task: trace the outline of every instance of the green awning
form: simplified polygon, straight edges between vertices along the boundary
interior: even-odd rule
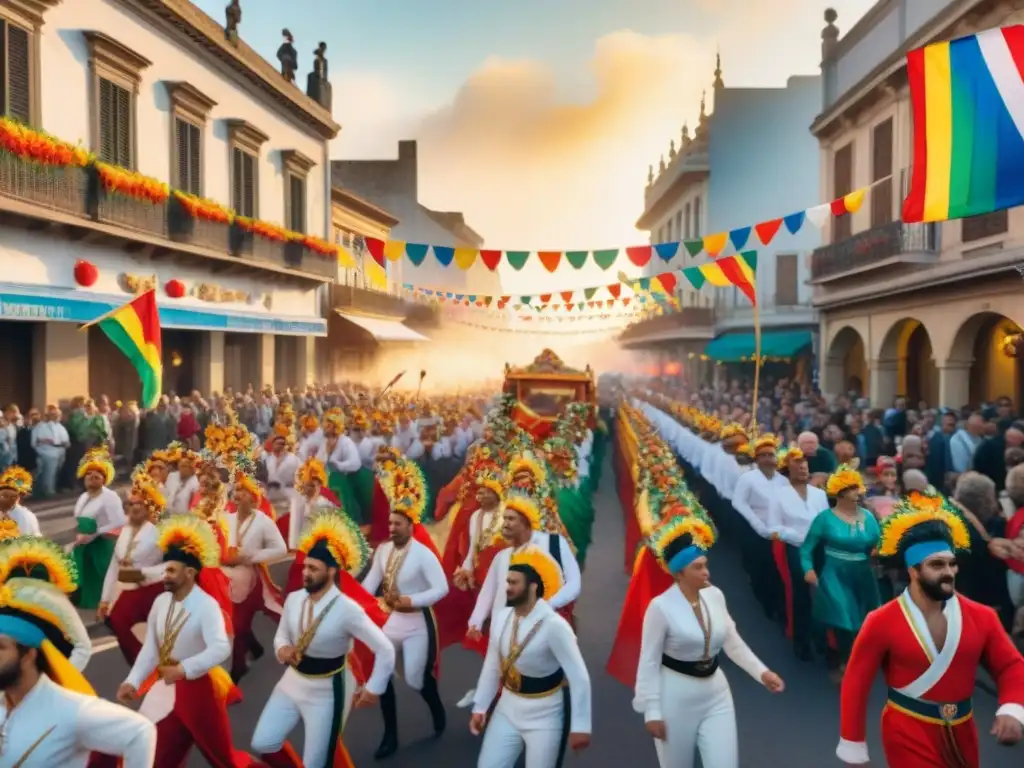
[[[721,362],[740,362],[753,359],[755,352],[755,337],[753,333],[729,333],[715,338],[706,345],[704,353],[713,360]],[[792,358],[812,343],[812,335],[810,330],[793,330],[791,331],[763,331],[761,335],[761,356],[765,358]]]

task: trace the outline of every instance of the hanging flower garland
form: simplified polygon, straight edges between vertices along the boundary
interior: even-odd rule
[[[139,173],[98,161],[95,165],[101,181],[106,191],[157,205],[165,203],[170,195],[170,190],[168,185],[156,179]]]
[[[308,235],[302,235],[293,239],[302,245],[306,249],[323,256],[331,256],[337,254],[337,246],[334,245],[320,238]]]
[[[234,221],[242,230],[248,232],[265,240],[278,243],[285,243],[291,241],[294,236],[288,230],[268,222],[241,216],[237,216]]]
[[[0,149],[25,161],[53,167],[85,167],[89,161],[89,154],[82,146],[75,146],[44,133],[31,129],[8,118],[0,118]]]
[[[186,193],[175,189],[172,194],[177,203],[186,211],[191,218],[198,220],[227,225],[231,223],[234,218],[234,212],[230,209],[210,200]]]

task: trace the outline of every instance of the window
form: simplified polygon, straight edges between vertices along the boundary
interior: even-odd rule
[[[40,100],[39,32],[44,20],[44,13],[52,3],[28,2],[2,2],[0,6],[0,113],[17,121],[37,127],[41,125]]]
[[[308,216],[306,191],[307,185],[307,177],[310,170],[317,165],[314,161],[296,150],[286,150],[281,153],[285,184],[285,222],[288,228],[299,233],[307,234],[307,222]]]
[[[993,212],[977,216],[962,218],[962,242],[967,243],[998,235],[1005,234],[1008,230],[1008,215],[1007,208]]]
[[[268,140],[268,136],[255,127],[243,120],[227,120],[228,139],[230,150],[231,206],[238,215],[256,219],[259,215],[259,164],[261,147]]]
[[[685,231],[682,239],[687,240],[691,239],[691,207],[689,203],[687,203],[684,208]]]
[[[853,146],[852,141],[836,151],[833,157],[833,200],[850,193],[853,189]],[[837,243],[852,237],[852,218],[850,214],[832,218],[832,242]]]
[[[799,304],[798,270],[798,256],[794,254],[777,254],[776,259],[776,273],[775,302],[777,307],[791,307]]]
[[[701,238],[701,198],[697,197],[693,203],[693,222],[692,235],[695,240]]]
[[[136,167],[136,102],[143,71],[151,65],[150,61],[107,35],[97,32],[85,32],[90,56],[93,110],[92,119],[92,144],[95,152],[103,161],[130,169]]]
[[[875,183],[871,191],[871,227],[878,227],[890,223],[893,217],[893,120],[891,117],[883,122],[876,125],[872,132],[872,173],[871,180]]]
[[[166,82],[171,102],[172,149],[171,164],[173,184],[180,190],[196,195],[202,195],[205,163],[204,141],[205,129],[210,111],[217,104],[187,82]]]

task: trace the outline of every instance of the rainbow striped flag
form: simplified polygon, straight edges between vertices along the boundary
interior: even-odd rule
[[[144,408],[155,408],[161,398],[163,372],[161,330],[155,289],[151,289],[126,304],[95,320],[82,326],[81,331],[96,324],[128,359],[139,374],[142,384],[142,393],[140,405]]]
[[[913,164],[910,190],[903,207],[904,222],[931,222],[977,215],[1024,204],[1024,26],[1016,25],[987,31],[948,42],[935,43],[908,53],[907,65],[913,116]]]

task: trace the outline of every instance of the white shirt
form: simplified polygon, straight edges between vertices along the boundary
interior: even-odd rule
[[[788,479],[775,471],[770,479],[759,469],[755,469],[741,475],[736,483],[732,498],[732,505],[747,521],[762,538],[770,538],[770,532],[766,525],[769,515],[771,503],[781,488],[790,486]]]
[[[505,584],[513,548],[507,547],[496,554],[492,561],[483,585],[480,587],[475,606],[469,621],[469,626],[481,629],[488,618],[493,619],[494,615],[506,605]],[[579,598],[581,586],[581,575],[578,564],[565,537],[559,536],[559,543],[562,566],[563,586],[554,596],[545,596],[545,601],[556,611]],[[534,532],[527,546],[534,546],[549,554],[550,551],[550,534],[542,532]]]
[[[1,768],[12,768],[30,751],[21,768],[85,768],[93,751],[123,758],[123,768],[150,768],[155,761],[156,731],[153,723],[129,709],[97,697],[86,696],[62,688],[44,674],[10,715],[10,724],[4,730],[6,741],[0,760]],[[7,723],[6,699],[0,699],[0,722]]]
[[[769,533],[777,533],[785,543],[797,547],[801,546],[814,519],[821,512],[829,508],[827,495],[822,489],[809,485],[805,486],[806,498],[801,497],[790,483],[778,489],[772,502],[766,523]]]
[[[446,596],[449,590],[448,582],[440,562],[430,549],[412,537],[406,545],[409,549],[397,573],[395,588],[401,595],[410,598],[413,608],[421,608],[433,605]],[[389,540],[378,546],[370,569],[362,582],[365,589],[372,595],[376,595],[383,583],[389,558],[395,549],[395,544]],[[399,617],[408,616],[412,614],[392,613],[388,620],[389,623]]]
[[[70,443],[69,435],[65,427],[58,421],[48,421],[41,421],[32,428],[30,442],[36,452],[48,457],[59,457],[64,455]],[[40,439],[49,439],[53,443],[40,443]]]
[[[323,619],[305,652],[306,656],[313,658],[335,658],[351,652],[353,639],[365,644],[375,656],[372,672],[365,685],[366,690],[378,696],[384,693],[394,670],[395,654],[393,645],[356,602],[341,593],[334,585],[313,605],[313,622],[330,605],[330,611]],[[299,590],[289,595],[285,602],[282,616],[274,640],[275,652],[286,646],[295,646],[302,634],[302,622],[308,596],[306,590]],[[284,676],[302,676],[290,666]],[[323,678],[323,684],[330,685],[330,678]]]
[[[194,474],[187,479],[183,481],[180,472],[176,471],[169,474],[165,487],[166,511],[172,514],[186,514],[189,510],[189,505],[193,496],[199,489],[198,477]]]
[[[295,476],[302,463],[298,456],[293,453],[285,452],[279,456],[273,453],[264,454],[264,462],[267,469],[267,478],[268,484],[273,483],[280,485],[282,490],[293,487],[295,483]]]
[[[296,494],[291,498],[289,516],[289,524],[288,545],[289,549],[296,549],[303,529],[307,521],[321,510],[334,509],[334,504],[318,494],[312,501],[303,495]]]
[[[497,524],[497,532],[500,537],[500,521],[504,512],[500,505],[490,510],[478,509],[471,514],[469,525],[469,548],[465,559],[461,567],[465,570],[472,572],[474,565],[474,557],[481,534],[486,537],[493,526]]]
[[[165,572],[163,553],[157,544],[157,529],[151,522],[145,521],[138,529],[126,524],[122,529],[115,544],[115,548],[105,576],[102,591],[101,602],[112,604],[120,592],[134,589],[161,581]],[[138,569],[143,572],[144,580],[140,585],[132,583],[119,583],[118,579],[120,568],[126,567],[125,560],[130,558],[132,568]]]
[[[705,636],[694,611],[678,586],[674,585],[651,601],[645,614],[633,705],[635,711],[644,714],[646,723],[663,719],[661,703],[662,655],[681,661],[698,661],[704,657]],[[710,613],[711,636],[708,655],[713,658],[724,650],[729,659],[759,682],[767,668],[742,639],[728,610],[724,594],[716,587],[710,586],[700,591],[702,616],[706,622]],[[716,675],[723,674],[719,669]]]
[[[322,429],[318,428],[313,432],[307,435],[300,437],[298,443],[298,448],[296,452],[299,458],[304,461],[311,456],[316,456],[324,441],[324,435]]]
[[[320,444],[317,450],[317,458],[324,463],[327,469],[345,474],[350,474],[357,471],[362,465],[362,461],[359,450],[353,440],[345,435],[340,435],[337,440],[329,456],[327,452],[327,440]]]
[[[34,536],[41,536],[41,529],[36,515],[20,504],[16,504],[7,514],[8,518],[14,521],[18,528],[19,536],[33,535]]]
[[[226,523],[228,531],[228,546],[237,548],[238,554],[247,556],[250,565],[222,566],[223,571],[229,576],[231,598],[233,602],[240,603],[250,596],[259,577],[254,566],[263,563],[270,563],[287,556],[288,548],[275,522],[263,512],[254,509],[240,525],[237,513],[225,513],[223,518]]]
[[[103,487],[97,496],[91,496],[87,493],[82,493],[76,503],[74,514],[75,518],[86,517],[94,519],[97,525],[96,535],[102,535],[125,525],[126,521],[122,501],[116,492],[107,487]]]
[[[540,627],[526,644],[514,666],[523,677],[544,678],[562,670],[568,683],[571,708],[570,733],[591,733],[591,684],[588,671],[571,627],[545,600],[539,600],[527,616],[520,620],[517,642],[523,642],[534,626],[540,622]],[[505,607],[496,613],[492,621],[488,649],[474,695],[473,713],[485,714],[501,688],[500,658],[510,653],[514,608]],[[562,696],[557,693],[542,697],[522,697],[505,690],[498,701],[496,708],[519,732],[548,727],[562,709]]]
[[[393,438],[393,443],[394,447],[399,448],[403,453],[407,453],[412,444],[418,440],[418,433],[413,423],[404,428],[399,428],[396,432]]]
[[[432,459],[437,460],[451,457],[451,446],[445,438],[441,438],[432,446],[430,455]],[[422,442],[417,438],[409,447],[406,452],[407,458],[415,460],[421,458],[426,455],[426,449]]]
[[[364,438],[358,445],[358,451],[363,467],[372,470],[375,465],[377,453],[380,447],[388,445],[389,442],[385,437],[372,435]]]

